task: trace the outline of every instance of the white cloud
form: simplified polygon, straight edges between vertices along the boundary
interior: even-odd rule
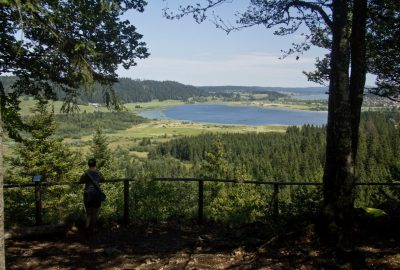
[[[303,57],[298,60],[292,57],[281,60],[278,55],[260,52],[253,52],[244,54],[225,54],[214,57],[208,54],[204,54],[185,58],[175,58],[159,57],[155,56],[139,62],[138,66],[128,71],[121,69],[119,71],[119,75],[125,77],[130,77],[136,79],[172,80],[187,84],[200,85],[249,85],[272,86],[309,86],[314,85],[306,80],[301,70],[309,70],[313,68],[314,59],[310,57]]]

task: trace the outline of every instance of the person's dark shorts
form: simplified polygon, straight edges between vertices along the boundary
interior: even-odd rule
[[[84,192],[84,202],[85,208],[100,208],[101,204],[101,201],[99,196],[97,192],[93,191],[95,192]]]

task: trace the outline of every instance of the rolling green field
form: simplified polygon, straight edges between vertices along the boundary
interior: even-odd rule
[[[125,149],[131,149],[138,145],[139,141],[144,138],[149,138],[155,143],[163,142],[183,136],[195,136],[204,133],[234,133],[257,132],[282,132],[286,131],[287,126],[249,126],[231,125],[198,123],[193,123],[185,121],[163,120],[152,120],[145,123],[134,125],[127,129],[123,130],[117,130],[111,133],[104,133],[108,138],[110,148],[115,149],[119,147]],[[123,104],[126,110],[136,114],[146,110],[153,110],[162,109],[173,106],[186,104],[182,101],[170,100],[166,101],[155,101],[144,103],[133,103]],[[78,138],[65,138],[65,142],[71,144],[73,148],[86,152],[89,148],[89,142],[92,138],[92,135],[88,135]],[[268,106],[298,109],[303,108],[298,106],[285,106],[282,104],[273,104],[271,103],[267,105],[255,102],[224,102],[221,100],[214,100],[209,103],[243,106]],[[78,105],[79,109],[79,113],[108,112],[110,110],[103,106],[97,108],[92,105]],[[21,101],[21,115],[26,116],[31,115],[31,110],[35,104],[34,99],[26,99]],[[6,155],[11,155],[14,142],[8,139],[5,148]],[[56,114],[60,113],[62,101],[56,101],[51,103]],[[148,153],[142,152],[132,151],[133,154],[145,158]]]
[[[110,149],[115,149],[119,147],[126,149],[134,149],[143,138],[149,138],[155,143],[165,142],[174,138],[185,136],[195,136],[204,133],[222,133],[271,132],[286,132],[287,126],[249,126],[231,125],[198,123],[193,123],[185,121],[165,120],[150,120],[145,123],[135,124],[126,129],[112,131],[104,134],[108,137]],[[222,100],[209,97],[206,103],[213,104],[220,104],[238,106],[252,106],[270,108],[285,108],[292,109],[311,110],[314,105],[301,103],[291,103],[271,102],[262,100],[250,101],[231,101],[227,102]],[[182,101],[173,100],[159,101],[155,101],[143,103],[132,103],[124,104],[125,110],[137,114],[146,110],[153,110],[164,109],[173,106],[185,105]],[[72,138],[67,136],[65,139],[66,143],[71,143],[72,147],[84,152],[89,149],[89,142],[92,138],[92,134],[79,136]],[[96,107],[92,105],[79,105],[79,113],[110,112],[109,109],[103,106]],[[31,115],[31,109],[35,104],[34,99],[25,99],[21,101],[21,115],[26,116]],[[12,150],[14,142],[7,139],[4,149],[6,156],[12,154]],[[54,112],[59,114],[62,104],[61,100],[50,103],[54,106]],[[131,150],[137,156],[146,157],[146,153],[139,151]]]
[[[111,149],[114,149],[118,147],[126,148],[137,144],[138,141],[144,138],[150,138],[156,142],[163,142],[175,138],[183,136],[193,136],[208,132],[213,133],[234,133],[257,132],[282,132],[286,131],[287,126],[257,126],[257,127],[233,125],[219,125],[215,124],[193,123],[181,121],[163,120],[154,120],[149,122],[133,126],[131,128],[110,134],[106,134],[109,139]],[[81,142],[88,142],[93,136],[85,136],[81,138]]]
[[[22,116],[31,115],[31,109],[35,107],[36,101],[32,99],[28,99],[30,100],[22,100],[20,105],[21,111],[20,109],[20,113]],[[78,105],[79,109],[80,114],[81,113],[86,111],[88,113],[92,113],[96,111],[107,112],[109,111],[109,109],[103,106],[96,108],[94,106],[88,105]],[[60,113],[61,108],[63,103],[62,101],[55,101],[50,103],[53,107],[54,105],[54,113],[56,114]]]

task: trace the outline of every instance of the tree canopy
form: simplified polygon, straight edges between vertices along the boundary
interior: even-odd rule
[[[3,125],[11,137],[21,139],[18,131],[22,128],[27,128],[22,122],[18,113],[20,95],[26,94],[46,99],[55,99],[55,87],[59,88],[66,93],[64,111],[74,110],[77,96],[82,86],[90,92],[95,81],[103,85],[105,102],[118,108],[118,101],[111,87],[112,83],[117,81],[116,70],[120,64],[126,69],[136,65],[136,59],[145,58],[149,55],[145,44],[142,40],[142,35],[137,32],[135,27],[127,20],[122,19],[122,15],[129,10],[143,11],[147,2],[143,0],[90,0],[86,1],[74,0],[67,1],[55,0],[46,0],[42,1],[32,0],[1,0],[0,5],[0,74],[12,74],[18,76],[19,80],[13,86],[15,91],[10,94],[6,94],[0,81],[0,101],[1,109],[0,146],[2,142]],[[0,268],[5,268],[4,257],[3,183],[2,148],[0,148]]]
[[[14,90],[11,94],[1,93],[3,122],[12,136],[17,136],[15,127],[21,127],[22,123],[18,119],[17,114],[19,102],[18,97],[24,94],[52,99],[56,98],[54,89],[58,88],[65,93],[64,99],[65,103],[64,110],[68,111],[73,109],[80,91],[80,86],[84,86],[86,90],[90,92],[95,81],[102,85],[104,99],[107,104],[118,106],[118,100],[113,91],[112,84],[117,81],[116,70],[120,64],[127,69],[136,65],[136,59],[145,58],[149,55],[145,44],[142,40],[142,36],[130,22],[120,18],[127,11],[133,9],[142,13],[147,2],[142,0],[96,1],[9,1],[1,1],[0,10],[0,41],[2,45],[0,49],[0,75],[4,73],[17,75],[19,79],[13,86]]]
[[[385,0],[375,0],[370,2],[370,16],[369,27],[370,31],[368,35],[369,45],[368,44],[369,71],[377,75],[377,87],[372,89],[372,92],[382,96],[388,97],[395,100],[400,101],[400,44],[400,2],[395,0],[389,1]]]
[[[354,203],[353,190],[356,179],[355,168],[357,154],[360,119],[367,70],[378,76],[378,93],[387,96],[398,96],[399,90],[396,86],[398,69],[395,55],[399,55],[399,50],[393,50],[392,43],[398,39],[397,31],[392,35],[386,27],[396,26],[399,11],[397,1],[363,0],[315,0],[311,1],[295,0],[257,0],[248,2],[247,10],[236,13],[237,19],[235,25],[229,25],[217,15],[212,16],[217,27],[229,32],[257,25],[275,29],[274,35],[289,35],[301,30],[305,40],[288,50],[288,54],[296,53],[300,54],[304,51],[310,49],[312,45],[329,49],[327,58],[317,60],[317,71],[308,75],[311,80],[319,82],[329,79],[329,90],[326,156],[323,179],[324,199],[321,227],[324,232],[341,247],[351,247],[351,236],[353,225],[353,211]],[[168,18],[179,18],[191,14],[197,22],[203,22],[207,17],[209,11],[219,5],[229,4],[234,1],[222,0],[199,0],[197,4],[181,6],[177,14],[171,13],[166,7],[164,15]]]
[[[294,53],[299,57],[305,51],[309,50],[313,46],[330,49],[332,42],[332,32],[333,20],[332,16],[333,0],[327,0],[308,1],[288,0],[249,1],[247,10],[235,12],[236,20],[234,24],[230,23],[224,18],[215,13],[211,14],[211,10],[219,6],[231,4],[235,1],[219,0],[205,0],[193,5],[181,6],[178,12],[171,11],[167,6],[164,10],[165,16],[170,19],[178,19],[191,14],[198,24],[210,17],[215,26],[229,33],[258,25],[268,28],[273,28],[276,35],[288,35],[299,32],[303,39],[300,43],[292,43],[292,47],[284,51],[284,57]],[[369,86],[372,93],[398,100],[400,91],[399,78],[400,74],[398,54],[399,48],[400,3],[395,0],[368,0],[367,36],[368,72],[377,76],[376,87]],[[323,58],[316,58],[316,71],[304,72],[310,81],[326,85],[329,81],[330,64],[330,54],[326,54]],[[354,7],[356,1],[347,1],[350,9]],[[351,17],[348,22],[351,24]]]

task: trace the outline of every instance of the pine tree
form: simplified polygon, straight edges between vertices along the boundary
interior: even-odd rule
[[[79,163],[79,158],[63,143],[63,139],[54,136],[57,126],[54,117],[54,109],[48,111],[47,102],[40,100],[32,110],[33,116],[29,118],[26,124],[29,125],[30,133],[23,138],[21,142],[17,144],[15,151],[15,157],[10,159],[10,163],[15,169],[14,173],[21,178],[31,177],[34,175],[41,175],[46,181],[52,181],[73,180]]]
[[[111,159],[111,154],[108,148],[108,143],[107,138],[103,133],[100,127],[98,125],[93,136],[92,141],[90,152],[90,157],[92,157],[96,159],[97,163],[97,167],[100,169],[104,167],[108,167],[109,164]]]
[[[205,153],[205,159],[203,165],[202,163],[202,168],[204,172],[206,177],[224,179],[229,177],[229,166],[226,152],[222,143],[220,135],[217,135],[214,139],[212,146],[211,151]]]
[[[7,174],[9,179],[13,182],[27,183],[35,175],[41,175],[43,180],[50,183],[70,182],[71,183],[77,182],[80,172],[81,158],[64,143],[62,138],[58,138],[54,136],[57,127],[54,117],[53,109],[49,110],[47,103],[43,101],[39,101],[32,111],[33,115],[27,119],[26,124],[31,132],[22,136],[22,141],[16,145],[13,156],[10,160],[11,168]],[[60,222],[72,209],[77,210],[81,201],[80,191],[79,193],[80,186],[75,185],[67,186],[58,186],[42,187],[43,207],[50,210],[45,212],[43,216],[44,222]],[[33,222],[34,218],[31,205],[33,200],[32,190],[26,189],[19,190],[9,190],[5,196],[6,208],[5,214],[7,222],[11,223],[15,221],[30,224]]]

